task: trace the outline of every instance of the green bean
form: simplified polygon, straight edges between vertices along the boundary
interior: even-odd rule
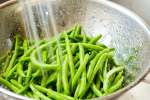
[[[90,79],[91,83],[93,81],[94,77],[99,69],[102,67],[103,67],[105,61],[108,55],[109,54],[105,53],[101,55],[94,69]]]
[[[41,86],[45,87],[45,83],[46,83],[48,78],[47,75],[48,74],[44,74],[41,80]]]
[[[62,80],[61,76],[62,74],[60,69],[58,72],[57,79],[57,92],[61,92],[61,88]],[[56,52],[56,56],[57,60],[56,58],[58,64],[61,70],[61,68],[62,68],[61,64],[61,60],[58,48]]]
[[[64,90],[64,94],[69,95],[70,93],[70,91],[68,79],[68,60],[67,56],[65,56],[65,60],[62,67],[62,81]]]
[[[92,49],[99,51],[103,50],[104,48],[96,45],[85,43],[81,43],[81,45],[82,45],[86,48],[90,49],[94,50]]]
[[[84,66],[82,74],[81,83],[80,89],[79,92],[78,96],[79,95],[80,96],[82,94],[86,87],[86,66]],[[84,50],[83,46],[79,44],[79,48],[80,58],[80,65],[82,65],[84,61]]]
[[[98,40],[103,36],[101,34],[97,36],[89,41],[90,44],[96,44]]]
[[[77,25],[75,31],[74,36],[76,36],[80,34],[81,34],[81,26],[79,25]]]
[[[74,45],[73,45],[71,50],[73,55],[74,54],[75,54],[77,50],[78,45],[76,44]]]
[[[25,57],[19,61],[22,63],[26,61],[30,61],[30,57]]]
[[[85,69],[82,74],[81,84],[79,92],[79,96],[80,98],[80,94],[81,96],[84,91],[85,91],[87,82],[86,81],[86,69]]]
[[[47,80],[46,84],[43,86],[46,86],[57,79],[57,73],[55,72],[51,74]]]
[[[42,54],[42,60],[45,64],[47,60],[47,51],[43,51]]]
[[[37,41],[24,39],[24,41],[17,36],[14,42],[11,50],[8,54],[7,60],[2,59],[0,58],[1,65],[0,66],[4,66],[2,73],[0,77],[0,83],[9,89],[15,92],[15,93],[30,97],[39,100],[47,100],[51,99],[60,100],[69,100],[84,99],[88,99],[105,96],[111,93],[116,91],[122,87],[123,87],[124,77],[124,67],[116,62],[114,54],[114,49],[108,47],[99,41],[102,35],[98,35],[95,37],[91,37],[87,36],[82,29],[80,25],[77,24],[74,28],[66,32],[62,32],[57,37],[53,37],[49,39],[44,39]]]
[[[7,73],[8,74],[4,73],[5,78],[8,79],[12,76],[13,72],[17,69],[17,65],[16,65]]]
[[[92,77],[89,77],[88,81],[89,81],[88,85],[87,85],[85,90],[80,97],[82,97],[86,92],[90,86],[91,82],[92,83],[95,76],[98,70],[102,67],[104,62],[107,57],[108,54],[107,53],[103,53],[100,57],[99,60],[98,60],[96,65],[91,76]]]
[[[93,94],[91,93],[93,92],[90,92],[88,93],[86,98],[89,99],[91,99]]]
[[[28,49],[28,44],[26,39],[24,39],[23,44],[24,51],[25,53]]]
[[[17,71],[18,75],[21,75],[19,76],[25,77],[25,75],[23,71],[23,67],[21,63],[18,63],[17,66]]]
[[[54,91],[50,89],[45,88],[38,85],[35,85],[34,83],[34,87],[38,90],[44,93],[46,93],[52,98],[56,100],[74,100],[72,97],[65,95],[62,94]]]
[[[28,83],[31,77],[32,73],[32,64],[30,63],[29,62],[28,67],[27,74],[26,75],[25,84],[29,84]]]
[[[40,92],[35,88],[31,85],[30,86],[31,90],[38,96],[42,99],[45,100],[52,100]]]
[[[29,88],[29,84],[23,87],[18,91],[17,90],[17,94],[21,94],[27,92],[25,91]]]
[[[72,85],[73,90],[75,86],[77,82],[77,81],[79,78],[87,63],[89,59],[89,55],[87,53],[84,58],[84,60],[83,64],[80,65],[73,79],[72,84]]]
[[[100,89],[101,84],[101,80],[99,80],[99,77],[96,77],[96,81],[95,86],[96,84],[97,89]]]
[[[119,72],[117,76],[116,76],[114,81],[113,84],[113,85],[117,83],[117,82],[123,75],[122,76],[123,72],[122,70],[121,72]]]
[[[11,59],[11,55],[8,55],[6,59],[5,65],[3,69],[3,72],[5,72],[8,66]]]
[[[90,62],[89,68],[87,74],[87,78],[89,82],[91,76],[94,69],[94,67],[96,64],[96,63],[98,60],[101,54],[102,53],[98,53],[94,59]]]
[[[41,62],[40,62],[37,60],[36,59],[35,54],[36,56],[36,52],[47,46],[47,45],[51,43],[52,42],[49,42],[45,44],[40,46],[40,47],[33,51],[30,57],[32,64],[40,68],[47,69],[45,70],[57,69],[57,67],[58,65],[45,64]]]
[[[99,97],[103,96],[102,95],[102,92],[98,89],[97,88],[95,84],[93,83],[92,82],[91,88],[95,95]]]
[[[97,45],[104,48],[107,48],[107,46],[101,43],[98,43]]]
[[[72,31],[70,35],[72,37],[76,36],[75,35],[75,31],[77,27],[78,26],[75,26]]]
[[[26,96],[33,97],[33,94],[31,92],[27,92],[26,95]]]
[[[107,48],[105,49],[96,55],[94,59],[90,62],[89,68],[87,74],[87,79],[90,80],[90,76],[91,77],[94,70],[94,66],[95,66],[100,56],[103,54],[111,51],[112,50]]]
[[[114,67],[113,69],[109,71],[104,79],[103,88],[103,89],[106,93],[109,87],[109,78],[114,74],[118,72],[123,70],[125,68],[123,67]]]
[[[75,68],[78,68],[80,65],[80,61],[79,61],[75,64]]]
[[[80,89],[81,87],[81,83],[79,83],[75,91],[74,97],[76,100],[79,96]]]
[[[18,76],[18,83],[22,84],[23,80],[23,77],[22,76]]]
[[[7,74],[11,69],[14,65],[18,52],[18,43],[19,39],[18,41],[18,36],[16,36],[15,49],[15,51],[13,55],[7,68],[5,73]]]
[[[90,61],[96,56],[97,52],[96,51],[92,51],[92,53],[90,55],[89,61]]]
[[[73,60],[74,64],[75,63],[79,60],[79,54],[77,53]]]
[[[103,53],[108,52],[111,50],[109,49],[104,49],[104,50],[98,53],[95,57],[90,63],[89,68],[87,74],[87,79],[90,80],[92,74],[94,69],[94,67],[96,64],[99,58]]]
[[[87,38],[84,32],[83,37],[83,43],[86,43],[87,42]]]
[[[4,79],[1,77],[0,78],[0,83],[4,85],[13,91],[16,92],[18,91],[18,88],[13,85],[8,81]]]
[[[23,86],[16,81],[17,80],[11,79],[10,81],[12,84],[18,88],[22,88]]]
[[[68,56],[69,64],[70,69],[71,73],[71,79],[73,80],[75,72],[75,68],[74,70],[75,67],[74,66],[72,54],[70,47],[70,44],[67,34],[65,38],[66,44],[66,48]]]
[[[39,69],[34,73],[32,74],[33,78],[38,77],[36,76],[41,76],[41,70]]]

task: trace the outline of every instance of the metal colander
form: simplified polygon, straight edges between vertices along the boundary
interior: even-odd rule
[[[64,30],[72,26],[76,23],[80,23],[83,27],[87,35],[95,37],[98,33],[103,35],[102,42],[108,46],[116,48],[116,52],[115,57],[117,61],[125,64],[126,71],[125,88],[121,89],[116,92],[104,97],[95,99],[111,99],[121,95],[121,94],[130,89],[134,86],[148,73],[150,66],[150,61],[149,63],[150,55],[150,32],[147,26],[142,19],[140,19],[137,15],[122,7],[116,4],[109,1],[101,0],[50,0],[53,4],[54,15],[56,20],[58,31]],[[22,34],[25,32],[20,13],[22,8],[18,4],[15,0],[11,0],[0,5],[0,56],[2,56],[8,52],[11,46],[11,42],[10,35],[13,33],[18,32]],[[28,99],[24,97],[17,95],[2,87],[0,87],[1,97],[8,99]],[[40,1],[44,8],[45,2]],[[33,4],[33,7],[37,3],[31,0]]]

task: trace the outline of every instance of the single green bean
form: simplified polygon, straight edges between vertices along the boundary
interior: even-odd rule
[[[25,53],[28,49],[28,44],[26,39],[24,39],[23,44],[24,51]]]
[[[86,83],[87,85],[86,78],[86,67],[82,74],[81,84],[78,96],[78,97],[82,98],[80,97],[82,94],[86,89]]]
[[[23,77],[22,76],[18,76],[18,83],[21,84],[22,84],[23,80]]]
[[[62,76],[61,78],[62,74],[61,70],[59,70],[58,69],[57,82],[56,84],[57,88],[57,92],[61,92],[62,86],[61,87],[62,83]],[[56,58],[58,66],[59,64],[60,69],[62,68],[60,54],[59,53],[59,49],[57,49],[56,54]]]
[[[28,83],[31,78],[32,74],[32,64],[30,63],[29,62],[28,67],[27,74],[26,75],[25,84],[29,84]]]
[[[80,25],[76,25],[76,27],[75,31],[74,36],[76,36],[80,34],[81,34],[81,26]]]
[[[54,91],[50,89],[45,88],[38,85],[35,85],[34,83],[34,87],[38,90],[44,93],[46,93],[52,98],[56,100],[74,100],[74,98],[60,93]]]
[[[76,100],[79,96],[80,89],[81,87],[81,83],[79,83],[75,91],[74,97]]]
[[[77,27],[78,26],[74,26],[74,27],[70,35],[72,37],[76,36],[75,35],[75,31]]]
[[[45,64],[47,60],[47,51],[43,51],[42,54],[42,60]]]
[[[70,91],[68,79],[68,71],[69,73],[68,68],[68,60],[67,56],[65,56],[65,60],[62,67],[62,81],[64,90],[64,94],[69,95],[70,93]]]
[[[85,43],[81,43],[81,45],[82,45],[86,48],[90,49],[94,50],[92,49],[99,51],[103,50],[104,48],[96,45]]]
[[[91,39],[89,43],[92,44],[96,44],[98,40],[103,36],[101,34],[95,37],[96,38]]]
[[[20,63],[18,63],[17,66],[17,71],[18,75],[23,76],[21,77],[25,77],[25,75],[23,69],[23,65]]]

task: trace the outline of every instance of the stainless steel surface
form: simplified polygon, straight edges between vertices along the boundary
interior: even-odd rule
[[[87,33],[91,33],[87,35],[94,36],[99,33],[104,35],[102,40],[106,45],[117,48],[116,49],[116,58],[122,62],[126,62],[126,71],[127,69],[126,76],[127,76],[131,74],[135,76],[135,79],[124,88],[108,96],[102,98],[100,99],[111,99],[115,97],[119,96],[123,93],[137,84],[147,73],[149,71],[150,65],[149,58],[150,60],[150,32],[147,25],[135,14],[124,8],[116,4],[109,1],[101,0],[84,0],[86,1],[80,0],[62,0],[56,2],[56,0],[52,0],[53,5],[58,29],[61,31],[75,24],[75,23],[79,23],[82,24],[86,32]],[[0,10],[0,18],[1,22],[0,25],[0,37],[2,37],[4,41],[8,40],[9,38],[9,34],[18,31],[20,31],[20,29],[23,29],[20,15],[21,7],[19,7],[17,3],[5,7],[5,4]],[[26,99],[23,97],[15,94],[11,92],[9,92],[5,89],[1,87],[0,89],[1,95],[7,99],[14,98],[19,98]],[[137,58],[133,59],[129,58],[134,55],[137,55]],[[3,48],[0,48],[0,52],[4,52]],[[7,48],[7,43],[6,41],[6,45],[3,46]],[[129,81],[128,77],[125,82]],[[0,40],[0,45],[3,41]],[[33,5],[37,4],[35,3],[35,1]],[[42,1],[43,5],[45,4]]]
[[[111,0],[113,1],[130,9],[136,13],[140,16],[150,25],[150,12],[149,14],[150,8],[150,0]]]

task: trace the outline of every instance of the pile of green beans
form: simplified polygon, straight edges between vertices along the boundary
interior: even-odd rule
[[[0,84],[14,92],[18,94],[22,95],[39,100],[65,100],[84,99],[88,99],[105,96],[109,94],[114,92],[123,87],[124,77],[124,67],[115,63],[116,62],[114,58],[115,48],[110,48],[100,42],[99,41],[102,36],[103,35],[99,35],[95,37],[90,37],[83,33],[82,29],[80,25],[76,25],[76,26],[69,30],[61,33],[57,36],[53,37],[49,39],[41,39],[40,41],[28,40],[20,38],[17,34],[14,39],[13,45],[11,50],[5,58],[1,59],[1,63],[4,63],[2,69],[0,77]]]

